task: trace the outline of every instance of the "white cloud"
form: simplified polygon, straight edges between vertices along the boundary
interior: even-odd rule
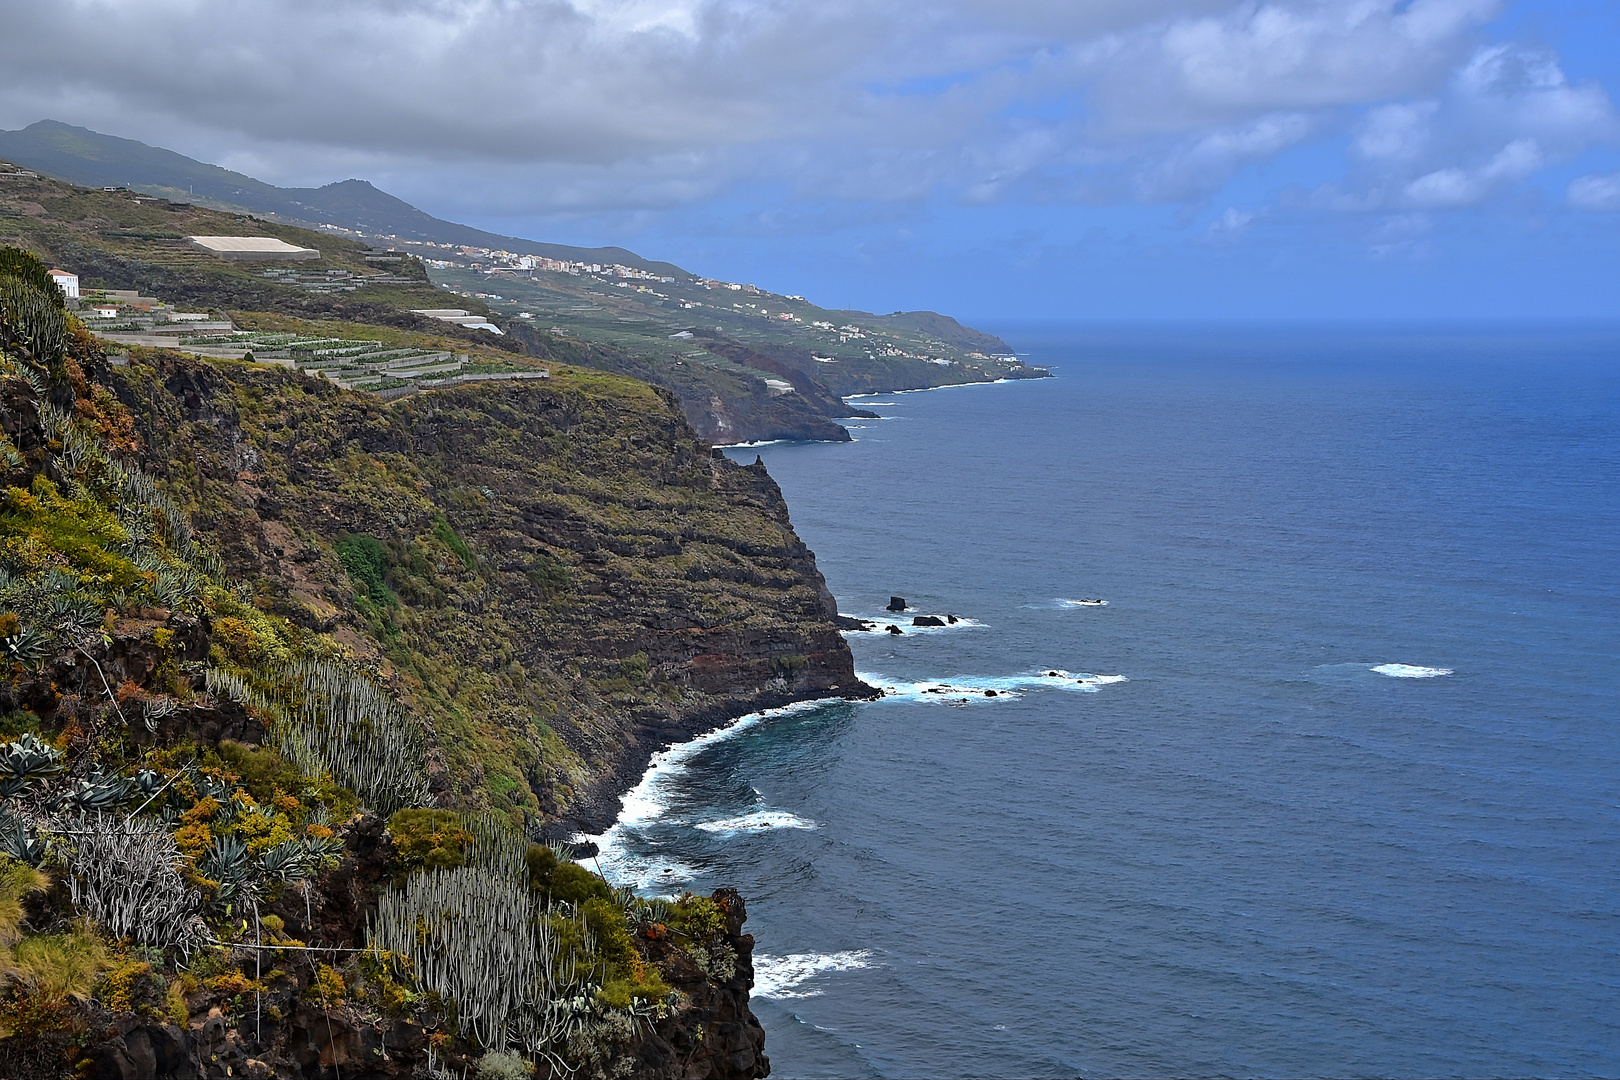
[[[1479,35],[1504,0],[790,0],[142,0],[0,0],[8,63],[0,69],[0,123],[14,125],[49,116],[181,149],[280,182],[317,182],[360,173],[446,212],[460,202],[507,214],[641,212],[709,199],[738,185],[774,182],[820,198],[916,202],[940,193],[968,203],[1020,199],[1200,203],[1243,171],[1324,136],[1351,134],[1350,177],[1325,192],[1323,203],[1353,208],[1445,208],[1480,202],[1614,134],[1614,111],[1601,86],[1569,84],[1552,55],[1511,45],[1481,46]]]
[[[1322,192],[1322,201],[1346,209],[1445,209],[1476,205],[1526,180],[1550,164],[1572,160],[1585,150],[1620,136],[1620,121],[1605,91],[1595,83],[1571,85],[1551,53],[1505,44],[1480,48],[1461,65],[1440,94],[1432,98],[1381,105],[1367,111],[1357,125],[1350,149],[1355,171],[1348,183],[1332,185]]]
[[[1569,184],[1567,195],[1569,204],[1576,209],[1590,211],[1620,211],[1620,172],[1604,175],[1595,174],[1578,177]]]
[[[1212,223],[1202,237],[1202,243],[1214,245],[1223,245],[1236,243],[1252,223],[1267,214],[1266,210],[1241,211],[1233,207],[1228,207],[1221,216]]]
[[[1098,44],[1093,51],[1099,72],[1097,99],[1107,125],[1126,132],[1178,129],[1260,113],[1361,104],[1428,88],[1467,51],[1472,31],[1497,14],[1498,0],[1414,0],[1409,4],[1371,0],[1316,3],[1245,3],[1221,14],[1146,25]]]

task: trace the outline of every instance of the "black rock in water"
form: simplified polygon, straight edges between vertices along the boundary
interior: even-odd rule
[[[948,622],[953,625],[959,621],[958,617],[953,614],[947,616]]]
[[[892,612],[900,612],[905,610],[907,606],[907,602],[904,598],[892,595],[886,609]]]
[[[932,616],[918,616],[913,619],[913,626],[943,627],[947,624],[940,618]]]
[[[889,634],[896,635],[900,635],[904,633],[898,626],[891,624],[886,628]]]

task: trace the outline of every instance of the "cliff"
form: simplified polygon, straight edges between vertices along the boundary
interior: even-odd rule
[[[751,710],[828,694],[863,695],[823,583],[764,468],[736,466],[695,437],[669,395],[628,379],[556,365],[547,380],[426,392],[389,403],[286,370],[137,350],[117,364],[62,309],[37,260],[0,250],[0,980],[0,1076],[486,1076],[745,1077],[766,1075],[762,1030],[747,1009],[752,943],[736,893],[648,901],[611,886],[537,841],[608,823],[622,792],[658,747]]]
[[[559,367],[549,380],[444,389],[389,402],[280,369],[154,353],[103,374],[135,419],[148,469],[186,502],[232,573],[252,582],[260,608],[341,642],[431,725],[444,769],[433,778],[440,803],[491,808],[556,834],[606,825],[653,751],[745,713],[814,697],[866,693],[833,620],[837,611],[807,547],[794,535],[780,491],[762,467],[740,467],[695,438],[668,395],[631,380]],[[358,576],[342,557],[363,549],[374,552],[376,579]]]

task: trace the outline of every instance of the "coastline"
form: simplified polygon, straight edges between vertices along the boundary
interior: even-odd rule
[[[861,680],[858,689],[847,694],[798,697],[788,693],[766,705],[754,700],[742,712],[720,708],[697,714],[684,726],[685,738],[661,738],[656,749],[637,748],[613,768],[611,790],[619,794],[593,800],[570,817],[571,830],[555,838],[576,846],[579,857],[597,857],[603,849],[603,841],[625,821],[637,792],[650,783],[659,769],[671,761],[669,755],[690,748],[700,748],[769,716],[780,715],[786,710],[810,707],[842,701],[868,701],[881,699],[884,691]],[[1032,380],[1011,377],[979,382],[957,383],[848,396],[845,400],[852,401],[965,387],[991,386]],[[800,440],[780,439],[751,443],[713,444],[714,450],[743,449],[795,443]],[[1057,378],[1049,372],[1039,378]]]
[[[914,394],[972,387],[984,387],[1046,379],[1059,378],[1056,374],[1049,371],[1046,375],[1030,377],[1008,377],[992,380],[958,383],[952,383],[898,390],[874,391],[862,394],[845,396],[844,401],[868,403],[873,399],[903,394]],[[803,440],[784,438],[730,443],[713,443],[713,448],[720,450],[761,448],[778,445],[796,444],[806,442],[843,442],[856,440]],[[879,416],[868,419],[888,419]]]
[[[707,748],[746,732],[763,721],[848,701],[875,700],[883,693],[874,687],[874,694],[863,697],[824,696],[803,699],[746,713],[683,741],[675,742],[649,754],[637,782],[619,797],[619,810],[612,821],[593,834],[580,830],[567,841],[576,846],[576,858],[600,858],[612,849],[615,835],[620,830],[656,820],[664,812],[656,797],[656,787],[659,780]],[[615,881],[616,885],[633,884],[623,881]]]
[[[857,679],[857,687],[846,693],[803,696],[788,692],[772,695],[759,695],[751,701],[737,703],[740,709],[719,706],[694,715],[677,727],[664,729],[658,738],[633,748],[611,769],[611,781],[601,797],[590,800],[557,824],[559,828],[548,839],[591,848],[595,837],[605,835],[622,820],[627,801],[657,766],[661,755],[695,745],[737,728],[740,724],[788,710],[845,701],[870,701],[882,697],[882,690]]]

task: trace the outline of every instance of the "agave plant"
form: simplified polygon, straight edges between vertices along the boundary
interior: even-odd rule
[[[28,823],[9,813],[0,810],[0,852],[28,865],[38,866],[47,854],[47,847],[44,841]]]
[[[266,877],[286,884],[315,875],[335,853],[343,847],[343,842],[335,837],[324,839],[312,837],[285,841],[265,851],[260,858],[260,868]]]
[[[104,811],[113,809],[125,802],[138,790],[136,782],[129,778],[97,771],[74,783],[64,792],[61,803],[81,812]]]
[[[0,645],[12,659],[31,667],[50,653],[51,641],[50,637],[36,627],[24,626],[19,628],[15,634],[0,640]]]
[[[26,792],[35,781],[46,779],[61,772],[64,767],[62,752],[43,742],[30,732],[15,741],[0,748],[0,798],[7,798]]]

